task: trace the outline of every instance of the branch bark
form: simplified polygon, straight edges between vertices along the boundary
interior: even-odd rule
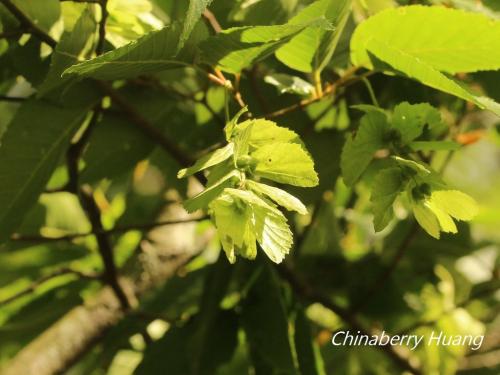
[[[126,312],[122,309],[118,299],[110,287],[105,287],[93,299],[71,310],[57,322],[19,352],[10,362],[1,374],[6,375],[50,375],[64,372],[106,334],[107,330],[117,324],[129,313],[133,313],[133,309]],[[196,223],[184,223],[159,229],[149,234],[149,240],[144,240],[141,244],[141,248],[125,267],[124,276],[119,280],[130,301],[138,299],[147,292],[161,285],[176,273],[179,268],[206,246],[210,239],[211,233],[201,237],[196,234]],[[163,219],[168,220],[189,218],[181,205],[175,204],[168,207]]]

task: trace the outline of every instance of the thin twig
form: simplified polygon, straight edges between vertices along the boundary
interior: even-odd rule
[[[24,29],[48,45],[53,48],[57,45],[57,41],[55,40],[38,26],[17,6],[10,0],[0,0],[0,1],[14,16],[19,22]]]
[[[217,20],[215,16],[210,10],[206,9],[205,9],[203,13],[203,17],[207,20],[216,34],[220,33],[222,30],[222,28]]]
[[[71,234],[57,237],[49,237],[37,235],[32,235],[14,234],[10,239],[14,241],[27,242],[38,242],[71,241],[80,238],[101,234],[110,235],[124,233],[131,231],[145,231],[164,226],[189,223],[207,220],[208,216],[185,219],[162,221],[153,223],[129,225],[116,227],[108,230],[96,231],[91,231],[84,233]]]
[[[11,296],[1,301],[0,302],[0,307],[11,303],[31,293],[35,292],[37,288],[50,281],[58,277],[66,275],[75,275],[80,279],[97,280],[101,279],[101,275],[93,273],[88,273],[68,268],[62,268],[46,275],[35,281],[26,288]]]
[[[82,205],[92,226],[98,245],[98,249],[104,264],[104,279],[106,282],[112,289],[119,301],[123,310],[128,310],[131,306],[128,298],[119,283],[118,278],[118,274],[116,266],[114,262],[113,250],[107,234],[103,233],[104,231],[101,220],[101,214],[98,206],[94,198],[92,190],[88,185],[81,186],[79,197]]]
[[[0,95],[0,101],[13,102],[18,103],[26,101],[29,98],[23,97],[17,97],[2,95]]]
[[[358,320],[355,315],[351,313],[346,309],[336,304],[329,296],[318,291],[305,282],[290,268],[284,265],[279,265],[277,269],[282,278],[286,280],[297,295],[307,301],[312,302],[319,303],[336,314],[348,325],[353,329],[365,335],[373,335],[377,332],[372,332],[364,327]],[[390,345],[378,346],[377,348],[381,350],[396,364],[403,369],[413,374],[421,374],[420,370],[416,368],[405,358]]]
[[[390,264],[373,284],[364,297],[360,299],[359,303],[355,305],[352,309],[352,313],[357,313],[371,301],[384,287],[386,283],[390,278],[393,273],[396,269],[403,257],[406,251],[409,247],[415,238],[418,233],[419,229],[419,225],[415,222],[413,222],[408,232],[398,247],[396,251],[395,255],[392,259]]]
[[[97,45],[95,51],[97,56],[101,55],[103,53],[106,37],[106,22],[109,14],[107,8],[107,4],[108,0],[100,0],[99,2],[101,10],[101,19],[99,23],[99,35]]]

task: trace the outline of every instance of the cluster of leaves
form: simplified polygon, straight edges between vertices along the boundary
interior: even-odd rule
[[[403,371],[427,374],[467,374],[485,358],[496,360],[487,345],[474,352],[463,346],[421,346],[410,352],[389,347],[332,346],[330,340],[335,330],[367,331],[376,326],[390,334],[416,334],[428,338],[434,330],[450,335],[490,335],[498,330],[498,295],[500,258],[498,254],[499,199],[498,116],[500,112],[500,6],[498,0],[101,0],[0,0],[0,372],[7,374],[41,373],[49,363],[53,371],[72,375],[169,373],[176,374],[395,374]],[[500,364],[482,365],[478,373],[498,374]],[[124,312],[114,299],[135,295]],[[246,121],[242,112],[230,121],[229,116],[247,105],[252,115]],[[201,150],[214,150],[190,167]]]
[[[362,118],[356,134],[348,137],[342,152],[341,165],[344,181],[351,186],[355,184],[372,162],[377,152],[385,153],[389,158],[378,170],[371,184],[371,201],[373,205],[375,231],[381,231],[389,224],[394,215],[392,206],[399,195],[404,191],[417,221],[431,236],[439,239],[441,231],[449,233],[456,233],[457,229],[451,217],[456,219],[470,221],[477,213],[477,205],[472,198],[461,192],[449,189],[440,176],[428,166],[411,158],[414,153],[421,151],[455,150],[460,145],[452,141],[435,141],[447,133],[447,127],[442,121],[439,111],[425,103],[412,105],[405,102],[395,107],[393,112],[389,113],[376,107],[364,105],[356,107],[367,112]]]
[[[292,245],[292,235],[285,216],[277,209],[277,205],[304,215],[308,211],[300,200],[283,190],[257,181],[262,178],[284,184],[305,187],[312,187],[318,184],[318,177],[314,169],[314,163],[296,133],[286,128],[280,127],[271,121],[259,119],[238,123],[239,118],[246,111],[246,107],[224,127],[227,145],[214,151],[200,159],[191,167],[179,171],[178,178],[187,177],[210,167],[206,189],[183,204],[188,212],[208,207],[215,222],[223,248],[230,262],[235,263],[237,254],[252,260],[257,256],[256,240],[268,256],[274,263],[280,263],[288,253]]]

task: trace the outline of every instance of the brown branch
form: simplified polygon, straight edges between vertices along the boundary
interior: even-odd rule
[[[17,97],[2,95],[0,95],[0,101],[13,102],[18,103],[26,101],[29,98],[23,97]]]
[[[114,261],[113,250],[107,234],[103,233],[104,229],[101,220],[101,214],[93,195],[92,189],[87,185],[81,186],[79,197],[82,205],[92,226],[98,245],[98,249],[104,264],[104,279],[114,292],[119,300],[123,310],[128,310],[131,306],[127,296],[120,285],[118,279],[118,273]]]
[[[210,217],[207,216],[203,216],[199,217],[182,219],[162,221],[151,223],[122,226],[115,227],[111,229],[96,232],[94,231],[90,231],[86,233],[78,233],[55,237],[50,237],[35,235],[14,234],[11,238],[12,241],[29,242],[43,243],[44,242],[67,241],[71,241],[75,239],[102,234],[108,235],[123,233],[136,230],[145,231],[164,226],[191,223],[206,220]]]
[[[154,142],[158,144],[178,162],[181,166],[185,167],[191,165],[194,161],[177,146],[177,144],[168,138],[166,136],[144,117],[130,104],[115,90],[109,85],[103,82],[97,82],[102,91],[111,98],[114,103],[126,114],[129,120],[133,123],[147,136]]]
[[[357,77],[353,75],[361,68],[355,66],[346,70],[346,72],[336,81],[328,85],[324,88],[321,96],[316,96],[306,99],[304,99],[292,105],[275,111],[267,114],[262,117],[268,118],[272,118],[279,117],[284,115],[304,108],[312,104],[317,102],[330,95],[335,95],[339,87],[345,87],[351,84],[356,82],[363,77],[369,74],[373,74],[373,71]]]
[[[415,222],[413,222],[408,232],[398,247],[394,256],[391,261],[389,265],[385,270],[379,277],[372,285],[372,286],[363,298],[361,298],[359,303],[352,308],[352,313],[357,313],[371,301],[379,292],[383,290],[385,285],[390,278],[393,273],[396,269],[403,257],[406,251],[413,241],[418,233],[419,229],[419,225]]]
[[[220,33],[222,30],[222,28],[215,16],[210,10],[206,9],[205,9],[203,13],[203,16],[208,22],[216,34]]]
[[[107,6],[108,0],[100,0],[99,2],[101,10],[101,19],[99,23],[99,35],[97,44],[96,49],[96,55],[98,56],[102,54],[104,50],[104,48],[106,37],[106,22],[109,14],[107,8]]]
[[[62,268],[52,272],[44,276],[30,284],[29,286],[15,294],[1,301],[0,302],[0,307],[4,306],[13,302],[23,297],[36,291],[39,287],[48,282],[56,278],[66,275],[72,275],[76,276],[80,279],[97,280],[101,279],[102,276],[98,274],[84,272],[68,268]]]
[[[55,40],[38,26],[19,8],[10,0],[0,0],[0,3],[4,5],[14,16],[19,22],[24,29],[54,49],[57,44],[56,40]]]
[[[96,296],[86,300],[83,304],[72,309],[45,331],[21,349],[11,361],[2,370],[2,375],[52,375],[58,373],[66,373],[68,369],[94,347],[95,343],[101,340],[110,329],[122,321],[127,314],[134,313],[131,310],[124,312],[116,296],[109,287],[105,287]],[[137,251],[124,267],[121,282],[128,294],[138,299],[148,292],[161,286],[211,241],[212,231],[203,236],[196,235],[196,225],[189,223],[181,225],[167,227],[160,234],[162,238],[169,238],[169,241],[150,242],[146,240],[141,242],[142,251]],[[162,219],[186,218],[187,215],[181,205],[169,205]]]
[[[281,264],[277,269],[282,278],[286,280],[297,295],[303,299],[309,302],[319,303],[336,314],[348,325],[353,329],[363,334],[371,336],[377,334],[377,332],[371,332],[360,323],[354,314],[352,314],[346,309],[334,303],[329,296],[318,291],[313,288],[305,282],[290,268]],[[377,348],[384,352],[394,363],[402,369],[414,374],[421,374],[420,370],[412,365],[405,357],[390,344],[385,346],[377,346]]]

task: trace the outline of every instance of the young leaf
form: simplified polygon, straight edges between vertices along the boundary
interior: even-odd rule
[[[250,189],[259,194],[262,194],[268,197],[276,203],[284,207],[290,211],[295,211],[303,215],[307,214],[307,209],[301,201],[292,195],[281,189],[249,180],[247,180],[246,184]]]
[[[259,148],[250,155],[258,161],[254,173],[259,176],[278,182],[297,186],[308,187],[316,186],[319,182],[318,176],[314,169],[314,163],[310,155],[298,144],[286,143],[276,143],[265,145]]]
[[[424,205],[420,202],[412,203],[412,207],[415,218],[419,224],[428,234],[437,239],[441,238],[440,237],[440,232],[441,228],[438,220],[431,209]]]
[[[258,148],[267,144],[276,143],[301,143],[299,136],[293,131],[287,128],[279,126],[274,122],[263,119],[259,119],[255,120],[248,120],[240,124],[239,127],[243,128],[247,126],[251,123],[253,123],[253,130],[250,139],[250,145],[255,148]]]
[[[233,196],[227,194],[223,194],[212,202],[210,206],[220,240],[227,257],[231,263],[235,263],[237,254],[243,249],[249,246],[255,248],[255,236],[253,236],[253,246],[251,242],[253,231],[251,224],[252,213],[249,206],[238,204]],[[244,250],[244,253],[251,255],[252,251]]]
[[[376,151],[384,147],[386,143],[384,136],[389,128],[386,116],[383,113],[372,111],[363,116],[358,130],[355,136],[349,136],[343,148],[341,156],[341,167],[344,180],[347,185],[352,186],[358,179],[371,162]]]
[[[407,101],[395,106],[392,118],[392,127],[398,130],[401,135],[401,141],[403,144],[407,144],[417,138],[422,134],[425,124],[432,128],[441,122],[441,117],[438,110],[426,103],[416,104],[409,104]]]
[[[289,21],[289,25],[300,25],[318,18],[323,17],[330,23],[330,28],[313,27],[309,27],[295,36],[287,43],[276,52],[276,57],[283,63],[293,69],[300,71],[309,73],[315,71],[321,71],[331,59],[350,12],[351,0],[318,0],[302,10],[302,11]]]
[[[227,145],[212,152],[197,160],[195,164],[189,168],[181,169],[178,173],[177,178],[184,178],[192,175],[198,172],[223,162],[228,159],[233,155],[234,151],[234,143],[228,143]]]
[[[390,168],[380,171],[376,176],[372,185],[371,202],[373,206],[375,231],[379,232],[385,228],[393,218],[393,204],[399,193],[403,191],[405,187],[405,179],[402,175],[401,168]]]
[[[432,192],[431,199],[434,205],[448,214],[458,220],[469,221],[473,219],[478,214],[478,207],[476,202],[468,195],[456,190],[439,190]]]
[[[423,203],[435,216],[439,222],[440,230],[446,233],[457,233],[457,229],[455,224],[451,216],[436,206],[431,199],[427,200],[426,198]]]
[[[235,185],[240,179],[240,174],[237,170],[233,170],[215,183],[211,185],[206,187],[204,190],[194,197],[189,199],[184,202],[184,206],[187,211],[191,213],[199,209],[206,208],[212,200],[213,200],[222,193],[225,188],[231,187]]]

